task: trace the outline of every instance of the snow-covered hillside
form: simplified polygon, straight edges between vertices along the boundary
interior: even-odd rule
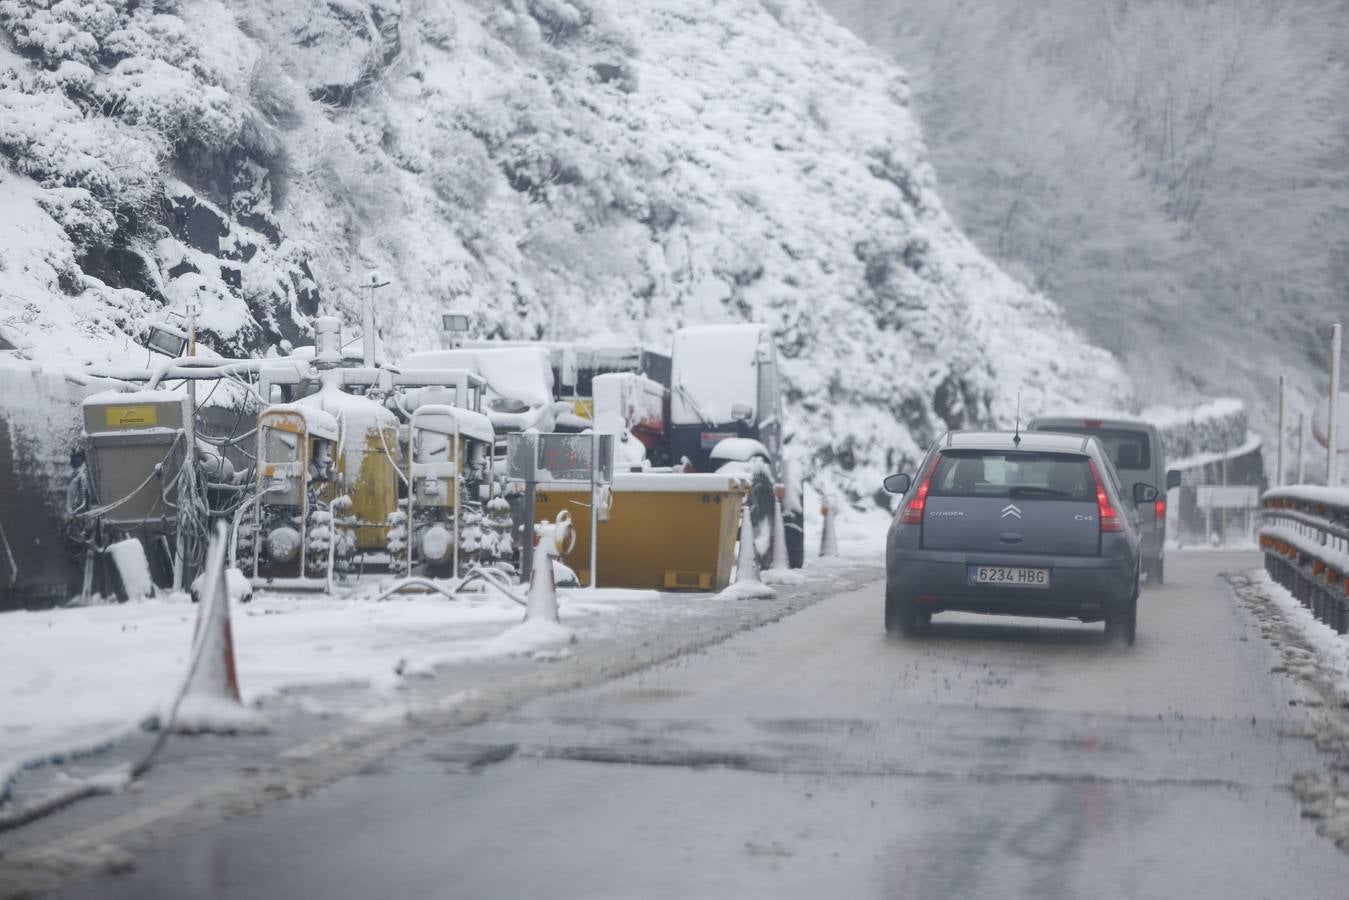
[[[662,346],[683,323],[754,318],[773,324],[785,354],[794,447],[859,497],[871,495],[882,471],[913,459],[925,439],[946,426],[1010,420],[1019,390],[1026,415],[1067,404],[1119,403],[1128,388],[1115,361],[1071,332],[1056,306],[1006,277],[957,232],[936,195],[903,74],[805,0],[401,0],[0,0],[0,326],[46,363],[143,358],[133,343],[150,319],[201,295],[214,347],[224,353],[261,353],[282,339],[304,342],[310,317],[320,309],[357,321],[357,285],[374,268],[394,282],[381,294],[380,335],[392,354],[433,345],[438,315],[450,307],[475,311],[480,335],[571,338],[635,337]]]

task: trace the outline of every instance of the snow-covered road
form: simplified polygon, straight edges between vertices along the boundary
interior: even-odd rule
[[[603,683],[541,698],[468,727],[426,729],[417,742],[371,759],[361,772],[292,803],[248,808],[260,816],[229,820],[181,811],[162,828],[137,827],[137,817],[172,800],[173,773],[149,781],[141,809],[119,797],[121,819],[82,824],[87,845],[115,842],[135,853],[135,872],[74,885],[64,896],[587,897],[815,896],[1010,897],[1339,897],[1349,879],[1349,858],[1317,834],[1292,786],[1299,772],[1327,773],[1336,762],[1315,741],[1336,718],[1264,638],[1284,640],[1269,619],[1252,615],[1218,575],[1259,565],[1257,554],[1174,554],[1166,587],[1143,594],[1138,644],[1131,651],[1103,645],[1099,626],[950,616],[916,642],[884,638],[877,582],[846,590],[771,624]],[[62,847],[71,825],[41,835]],[[128,859],[104,847],[114,868]]]

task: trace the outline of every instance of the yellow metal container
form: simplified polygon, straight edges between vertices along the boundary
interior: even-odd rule
[[[598,559],[599,586],[667,590],[718,591],[730,585],[742,501],[748,490],[748,483],[738,476],[708,474],[616,473],[608,521],[599,523]],[[536,499],[536,521],[555,520],[561,510],[569,510],[578,536],[573,551],[563,559],[587,586],[590,582],[590,535],[589,486],[540,483]]]
[[[354,533],[358,552],[387,552],[388,515],[397,509],[399,477],[397,469],[400,451],[397,418],[377,403],[366,398],[343,393],[333,387],[325,387],[322,391],[301,399],[297,405],[321,409],[335,417],[339,426],[337,465],[339,484],[332,493],[343,492],[351,501],[350,515],[355,519]]]

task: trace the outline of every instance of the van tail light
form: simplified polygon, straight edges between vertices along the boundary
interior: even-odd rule
[[[1098,469],[1094,460],[1088,460],[1091,472],[1094,478],[1098,508],[1098,514],[1101,532],[1124,532],[1123,522],[1118,513],[1110,502],[1108,494]]]
[[[1155,504],[1155,515],[1157,520],[1160,521],[1165,520],[1167,504],[1165,499],[1158,499]]]
[[[911,498],[907,500],[900,519],[902,524],[922,524],[924,516],[926,499],[930,489],[930,483],[941,455],[937,455],[924,476],[917,490]]]

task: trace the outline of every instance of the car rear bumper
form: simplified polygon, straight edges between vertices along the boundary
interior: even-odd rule
[[[909,596],[921,612],[962,611],[998,614],[1100,620],[1108,610],[1124,609],[1132,601],[1136,582],[1136,570],[1123,558],[1068,558],[930,551],[890,551],[887,568],[887,589]],[[984,585],[971,585],[968,575],[970,565],[999,565],[1050,569],[1050,587],[1044,588]]]

